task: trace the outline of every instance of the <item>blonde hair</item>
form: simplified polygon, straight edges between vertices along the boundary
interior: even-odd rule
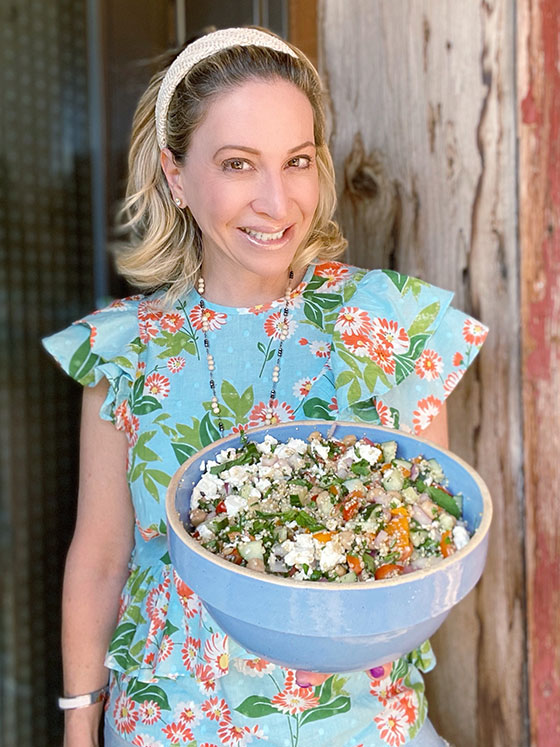
[[[200,230],[188,208],[180,209],[175,205],[161,166],[155,119],[155,107],[160,85],[175,54],[162,70],[154,75],[140,100],[134,116],[128,162],[129,173],[125,200],[119,214],[120,230],[128,235],[128,240],[118,246],[116,261],[118,270],[133,285],[142,290],[153,290],[166,287],[166,300],[171,303],[192,288],[202,261],[202,238]],[[198,62],[178,85],[169,105],[166,135],[167,145],[178,165],[183,165],[193,134],[203,119],[208,105],[220,93],[254,79],[284,79],[296,85],[307,97],[313,109],[317,167],[319,180],[319,201],[307,236],[296,252],[292,266],[295,272],[316,259],[335,259],[346,249],[346,242],[332,218],[336,203],[333,165],[326,141],[326,129],[321,82],[313,65],[300,51],[290,45],[297,57],[267,48],[252,46],[228,48]]]

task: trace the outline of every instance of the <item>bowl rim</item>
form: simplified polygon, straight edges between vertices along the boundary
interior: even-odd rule
[[[213,442],[191,456],[177,469],[168,486],[166,493],[166,509],[167,523],[186,546],[204,560],[230,572],[265,583],[291,589],[321,590],[330,593],[342,592],[355,593],[369,589],[384,589],[404,585],[410,582],[418,582],[442,569],[449,569],[454,565],[462,562],[463,558],[471,553],[481,544],[486,541],[493,515],[493,508],[489,489],[479,474],[466,462],[453,452],[429,440],[411,433],[390,428],[361,422],[336,420],[301,420],[285,421],[272,425],[259,426],[246,431],[250,439],[255,434],[272,432],[282,426],[316,426],[327,427],[331,436],[339,425],[357,428],[373,428],[384,432],[391,436],[388,440],[395,440],[395,436],[407,437],[440,451],[457,463],[468,472],[480,490],[483,505],[481,519],[479,524],[467,545],[448,557],[440,560],[435,566],[417,570],[395,577],[359,583],[343,584],[296,580],[275,576],[271,574],[251,570],[221,558],[205,548],[187,532],[179,518],[175,505],[176,493],[185,472],[194,461],[202,459],[204,454],[240,437],[236,432]]]

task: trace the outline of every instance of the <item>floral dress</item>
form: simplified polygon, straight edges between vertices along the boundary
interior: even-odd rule
[[[210,402],[211,394],[202,330],[203,317],[207,317],[209,345],[215,361],[214,375],[226,432],[263,425],[283,319],[284,299],[251,308],[233,308],[207,303],[203,309],[194,289],[171,308],[163,306],[161,293],[118,300],[45,340],[46,348],[75,380],[91,387],[105,377],[111,385],[100,414],[127,435],[129,445],[127,471],[136,524],[129,577],[122,593],[119,620],[107,653],[106,665],[112,670],[106,716],[110,727],[132,745],[159,747],[180,744],[202,747],[237,747],[262,742],[274,747],[403,745],[417,734],[428,713],[422,676],[435,662],[428,642],[404,658],[366,672],[336,674],[314,687],[299,674],[254,656],[226,636],[171,566],[166,543],[165,490],[178,465],[220,436]],[[300,285],[291,292],[280,376],[273,403],[275,422],[296,419],[352,419],[419,432],[428,426],[475,357],[486,336],[486,327],[450,306],[452,293],[392,271],[367,271],[334,261],[310,265]]]

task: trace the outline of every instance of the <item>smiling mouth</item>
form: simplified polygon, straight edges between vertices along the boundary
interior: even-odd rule
[[[271,233],[257,231],[247,228],[241,228],[240,230],[246,234],[250,238],[255,240],[259,242],[267,243],[271,243],[282,239],[288,229],[283,229],[277,232]]]

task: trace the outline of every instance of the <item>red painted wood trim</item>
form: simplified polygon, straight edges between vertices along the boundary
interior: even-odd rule
[[[555,747],[560,744],[560,368],[560,44],[560,5],[557,0],[522,0],[519,7],[520,121],[520,221],[521,257],[525,471],[528,650],[531,744],[540,747]]]

